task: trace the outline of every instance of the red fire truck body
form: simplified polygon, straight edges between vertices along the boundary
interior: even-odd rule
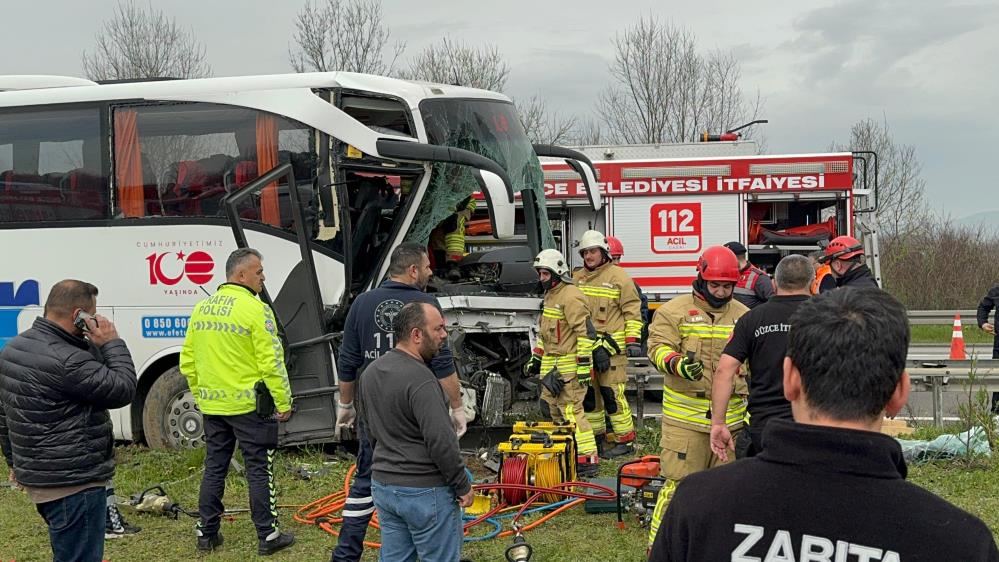
[[[872,270],[879,275],[873,196],[877,188],[868,179],[868,156],[845,153],[758,155],[752,141],[651,146],[584,147],[580,149],[594,162],[605,207],[596,213],[589,209],[582,181],[563,161],[543,161],[547,209],[562,250],[576,266],[582,263],[572,243],[585,229],[596,228],[619,238],[626,250],[621,264],[654,300],[665,300],[690,290],[698,257],[707,247],[737,240],[747,245],[750,261],[770,272],[783,255],[816,251],[828,240],[840,234],[851,234],[864,241]]]

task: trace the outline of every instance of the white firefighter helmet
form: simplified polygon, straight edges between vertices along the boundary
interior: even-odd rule
[[[576,245],[580,254],[587,249],[599,247],[607,254],[610,255],[610,248],[607,239],[603,233],[593,230],[586,230],[581,236],[577,242]]]
[[[571,280],[571,273],[564,257],[559,251],[552,249],[544,249],[534,258],[533,267],[536,269],[547,269],[555,275],[566,281]]]

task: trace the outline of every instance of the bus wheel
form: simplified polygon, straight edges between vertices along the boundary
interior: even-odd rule
[[[161,375],[152,385],[146,398],[143,410],[143,429],[148,446],[155,449],[191,449],[204,446],[204,431],[202,415],[196,404],[185,378],[180,372],[179,367],[173,367]]]

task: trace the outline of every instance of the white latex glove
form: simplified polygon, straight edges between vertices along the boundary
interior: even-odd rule
[[[347,404],[342,404],[338,402],[336,425],[339,427],[351,427],[354,425],[356,418],[356,411],[352,402]]]
[[[462,437],[467,432],[467,422],[464,408],[452,408],[450,411],[450,417],[458,438]]]

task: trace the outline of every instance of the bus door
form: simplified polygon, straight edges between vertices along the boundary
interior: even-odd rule
[[[321,296],[299,189],[290,189],[291,204],[301,259],[292,269],[276,298],[272,299],[265,288],[261,297],[272,306],[279,324],[278,329],[285,346],[287,368],[294,401],[294,413],[289,421],[280,425],[279,443],[283,446],[307,442],[336,441],[334,399],[337,388],[335,384],[335,369],[331,345],[336,334],[327,332],[323,316],[325,308]],[[224,199],[225,210],[239,248],[248,247],[238,209],[239,205],[253,195],[266,189],[275,189],[278,179],[286,178],[286,186],[297,186],[291,164],[285,163],[274,168]]]

